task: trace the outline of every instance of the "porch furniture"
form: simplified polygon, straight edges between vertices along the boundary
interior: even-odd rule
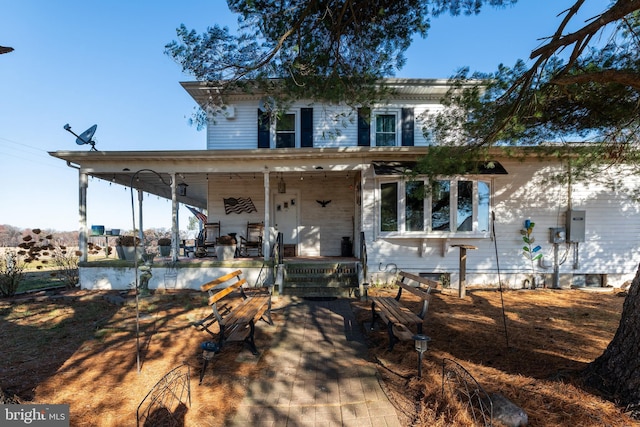
[[[423,321],[428,311],[429,295],[432,289],[439,286],[439,282],[412,274],[406,272],[400,271],[395,283],[398,287],[398,291],[396,297],[370,297],[372,314],[371,329],[373,330],[376,320],[380,319],[387,328],[389,337],[389,351],[393,350],[394,345],[400,340],[412,340],[416,334],[422,334]],[[416,313],[412,311],[399,301],[404,289],[419,299],[421,303],[421,309]],[[404,281],[407,279],[417,282],[417,286],[410,285]],[[417,332],[412,332],[413,328]]]
[[[267,287],[260,287],[250,288],[246,286],[247,282],[242,276],[242,270],[237,270],[202,285],[200,290],[209,294],[208,304],[212,307],[212,313],[200,321],[192,323],[198,330],[205,331],[216,339],[214,353],[221,351],[225,343],[241,341],[247,344],[254,355],[259,355],[254,341],[255,331],[255,322],[263,320],[272,325],[271,312],[271,290]],[[205,358],[201,374],[201,382],[208,362],[209,358]],[[217,321],[219,329],[216,333],[210,329]]]
[[[180,247],[183,251],[183,256],[188,257],[190,256],[190,253],[195,253],[196,247],[196,239],[182,239],[180,245]]]
[[[239,255],[245,257],[255,256],[259,257],[263,256],[262,241],[263,243],[264,223],[262,222],[256,223],[248,222],[247,227],[246,236],[240,236],[240,240]]]
[[[221,228],[220,221],[216,222],[211,222],[205,223],[203,228],[196,239],[196,246],[195,255],[198,257],[202,257],[207,256],[209,252],[209,248],[213,249],[216,245],[219,238],[220,238]]]

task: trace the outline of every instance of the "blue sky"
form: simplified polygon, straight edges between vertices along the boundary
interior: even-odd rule
[[[215,24],[236,28],[236,20],[222,0],[113,0],[109,1],[81,0],[0,0],[0,45],[13,47],[16,51],[0,56],[0,223],[25,228],[49,228],[61,231],[78,230],[78,200],[77,171],[66,166],[64,162],[48,155],[48,151],[89,149],[75,144],[75,137],[62,128],[67,122],[77,134],[97,123],[96,148],[100,150],[193,150],[205,148],[205,133],[187,124],[196,104],[178,83],[191,80],[164,52],[164,45],[175,38],[175,30],[181,23],[200,32]],[[556,15],[572,4],[575,0],[520,0],[515,6],[499,9],[486,8],[479,16],[434,18],[427,39],[417,39],[407,53],[407,64],[396,76],[418,78],[447,78],[463,65],[479,71],[491,72],[501,63],[512,66],[517,58],[527,58],[532,49],[540,45],[540,38],[553,34],[561,20]],[[88,224],[103,224],[108,228],[131,229],[130,193],[122,187],[91,179],[88,194]],[[170,202],[151,197],[145,200],[144,227],[170,227]],[[584,20],[605,10],[609,0],[587,0]],[[187,211],[181,208],[181,229],[186,229]]]

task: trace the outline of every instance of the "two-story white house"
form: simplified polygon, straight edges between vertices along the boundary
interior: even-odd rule
[[[195,259],[182,257],[175,228],[172,269],[178,264],[177,287],[197,287],[200,283],[192,264],[199,262],[208,267],[200,273],[206,279],[240,264],[257,281],[262,280],[260,270],[270,259],[279,234],[285,246],[285,262],[330,261],[355,264],[360,284],[384,282],[398,269],[429,276],[456,288],[463,278],[467,285],[497,286],[499,280],[511,289],[530,286],[533,276],[538,286],[620,285],[633,277],[640,253],[636,237],[640,231],[639,205],[628,196],[625,188],[610,189],[598,182],[560,184],[544,179],[566,167],[555,159],[540,159],[533,155],[521,162],[495,149],[491,165],[482,165],[476,172],[458,176],[443,176],[432,189],[423,178],[408,179],[407,173],[419,158],[429,155],[429,144],[424,135],[424,114],[442,108],[439,101],[448,89],[447,80],[391,79],[384,82],[394,90],[387,101],[371,108],[353,109],[345,105],[331,105],[304,99],[294,102],[284,114],[270,114],[260,93],[223,93],[210,83],[190,82],[181,84],[200,106],[207,108],[213,96],[222,107],[208,118],[205,150],[196,151],[54,152],[50,154],[78,166],[81,194],[90,175],[174,200],[174,215],[182,203],[206,211],[209,222],[220,222],[221,234],[245,235],[247,222],[264,223],[263,256],[259,260],[239,258],[229,264],[210,257]],[[125,288],[132,280],[108,270],[124,267],[81,264],[81,285],[86,288]],[[526,257],[521,231],[527,219],[536,223],[533,234],[543,259],[532,263]],[[161,273],[156,275],[151,286],[163,286]],[[631,188],[640,185],[638,180],[629,178],[625,185]],[[167,177],[173,184],[164,186],[156,174]],[[80,243],[86,242],[86,219]],[[608,169],[603,175],[621,173]],[[466,254],[463,268],[460,254]],[[459,276],[466,266],[466,277]]]

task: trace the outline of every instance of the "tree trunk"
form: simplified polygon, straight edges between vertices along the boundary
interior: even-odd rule
[[[587,384],[607,394],[609,398],[622,405],[638,405],[640,401],[640,265],[630,288],[624,304],[619,326],[615,335],[602,355],[588,365],[583,373]]]

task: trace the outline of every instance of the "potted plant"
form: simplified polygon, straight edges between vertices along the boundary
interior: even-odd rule
[[[128,261],[135,261],[135,247],[140,245],[140,239],[135,236],[125,235],[118,238],[116,242],[116,248],[120,259],[124,259]],[[140,253],[140,250],[137,252]]]
[[[158,240],[158,244],[160,256],[166,257],[170,255],[171,247],[171,239],[169,238],[161,238],[159,239]]]
[[[224,260],[233,259],[235,255],[236,249],[236,239],[232,236],[226,235],[218,238],[216,246],[216,253],[218,260]]]

